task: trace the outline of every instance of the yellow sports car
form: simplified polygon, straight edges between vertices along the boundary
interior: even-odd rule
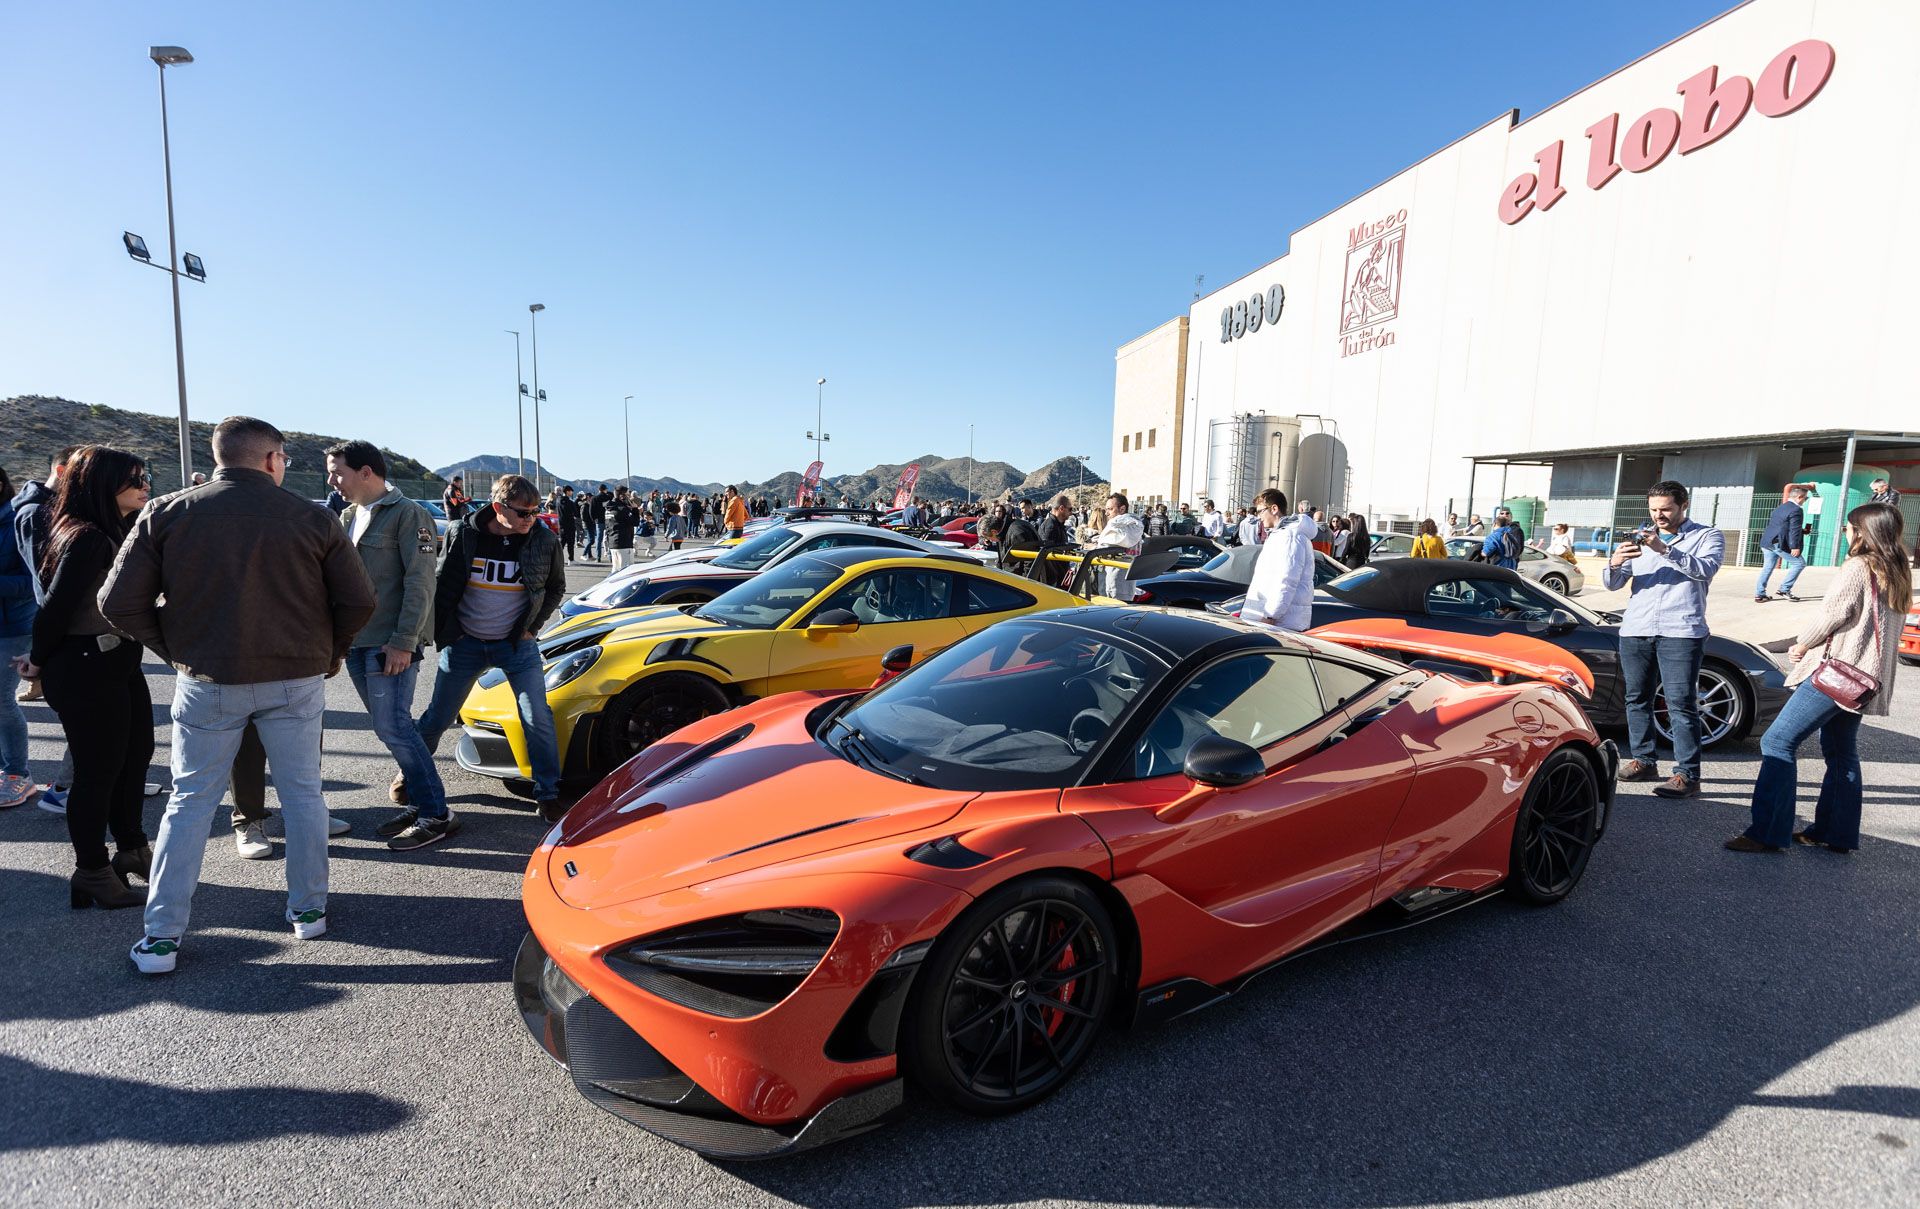
[[[564,777],[595,780],[663,736],[703,717],[757,698],[795,690],[835,690],[864,687],[877,679],[886,652],[910,644],[915,663],[1004,617],[1085,603],[1062,591],[986,567],[966,556],[909,554],[869,547],[842,547],[792,559],[699,606],[652,606],[583,615],[549,631],[540,641]],[[467,770],[504,779],[530,777],[530,765],[514,695],[496,669],[483,676],[462,707],[457,760]]]

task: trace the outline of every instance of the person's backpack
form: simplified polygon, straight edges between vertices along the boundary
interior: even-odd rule
[[[1510,524],[1502,528],[1499,543],[1500,556],[1502,560],[1513,562],[1516,566],[1524,551],[1524,540],[1518,526]]]

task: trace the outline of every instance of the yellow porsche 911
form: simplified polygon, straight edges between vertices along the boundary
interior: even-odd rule
[[[993,569],[964,556],[933,556],[866,547],[844,547],[798,556],[699,606],[659,606],[586,614],[549,631],[539,639],[564,776],[573,780],[597,779],[653,742],[693,721],[760,697],[796,690],[862,688],[877,679],[884,653],[909,644],[916,663],[996,621],[1029,612],[1083,604],[1065,592]],[[514,696],[502,673],[494,669],[481,678],[462,707],[457,762],[470,771],[505,779],[530,777],[530,765]]]

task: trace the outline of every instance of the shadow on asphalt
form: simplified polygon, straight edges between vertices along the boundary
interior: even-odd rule
[[[81,1147],[120,1140],[168,1145],[234,1144],[293,1134],[347,1137],[384,1132],[400,1126],[412,1116],[412,1109],[399,1101],[371,1093],[348,1093],[270,1086],[194,1090],[132,1080],[58,1071],[12,1056],[0,1055],[0,1099],[16,1107],[31,1106],[31,1111],[9,1113],[0,1130],[0,1151]],[[129,1202],[140,1200],[140,1189],[127,1189]]]
[[[1920,1005],[1920,967],[1889,956],[1912,949],[1911,887],[1920,877],[1920,848],[1870,838],[1853,858],[1809,850],[1762,858],[1718,848],[1746,824],[1744,800],[1672,804],[1640,794],[1624,796],[1583,886],[1564,904],[1537,910],[1503,899],[1367,944],[1343,946],[1274,971],[1219,1007],[1167,1026],[1107,1037],[1081,1076],[1051,1100],[1009,1118],[977,1121],[915,1100],[884,1130],[784,1162],[729,1167],[741,1181],[807,1206],[975,1205],[1056,1199],[1190,1206],[1385,1206],[1525,1195],[1616,1174],[1693,1145],[1736,1109],[1773,1106],[1920,1117],[1920,1093],[1902,1087],[1843,1087],[1830,1094],[1774,1095],[1761,1090],[1824,1049]]]

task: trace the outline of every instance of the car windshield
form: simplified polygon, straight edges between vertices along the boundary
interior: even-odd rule
[[[771,629],[779,626],[843,574],[842,569],[817,558],[801,556],[754,577],[695,610],[693,616],[730,626],[755,629]]]
[[[1165,675],[1168,668],[1156,658],[1075,626],[1010,619],[973,635],[871,694],[825,729],[820,738],[850,761],[875,764],[881,771],[945,789],[981,791],[1056,787],[1071,784],[1129,704]]]
[[[802,534],[787,526],[775,526],[711,561],[712,565],[732,569],[755,571],[762,569],[778,554],[801,539]]]

